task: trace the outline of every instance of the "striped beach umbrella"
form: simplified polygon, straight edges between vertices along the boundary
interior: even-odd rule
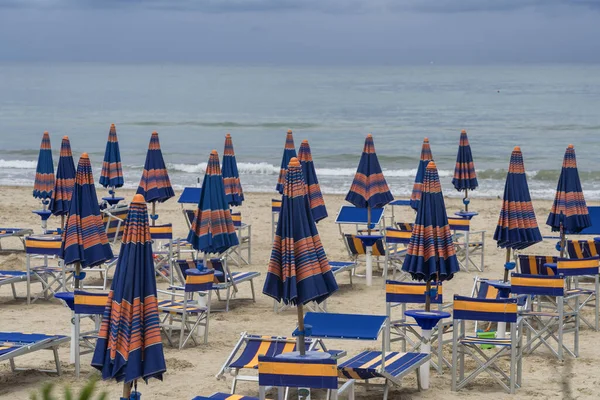
[[[303,305],[313,301],[322,302],[338,288],[320,239],[319,234],[310,209],[301,165],[297,158],[291,158],[285,177],[281,213],[278,221],[263,291],[264,294],[286,304],[296,305],[298,309],[298,316],[299,332],[304,333],[303,318]],[[304,353],[304,334],[298,340],[300,353]]]
[[[418,167],[410,199],[410,204],[412,208],[416,211],[418,209],[418,205],[421,198],[422,189],[424,176],[427,165],[429,161],[433,160],[432,154],[428,138],[424,138]]]
[[[70,143],[68,136],[64,136],[61,143],[60,155],[53,194],[50,206],[50,210],[53,215],[63,217],[68,214],[72,195],[75,183],[76,171],[73,159]],[[64,227],[64,220],[60,227]]]
[[[55,182],[54,169],[49,132],[44,131],[39,153],[34,184],[33,197],[42,200],[48,200],[52,198],[52,194]]]
[[[213,150],[210,155],[206,171],[203,182],[201,194],[197,210],[195,211],[194,218],[187,240],[192,244],[193,248],[206,254],[213,253],[221,253],[234,246],[239,244],[238,238],[232,221],[230,209],[226,199],[223,179],[220,168],[217,150]]]
[[[157,291],[147,208],[144,197],[138,194],[133,198],[127,218],[117,265],[103,316],[91,365],[102,372],[102,379],[113,379],[124,383],[124,398],[128,399],[132,383],[139,379],[143,379],[147,382],[150,378],[156,378],[161,380],[166,368],[161,337],[157,298]]]
[[[552,208],[547,220],[546,224],[550,226],[553,231],[561,231],[561,258],[564,254],[564,238],[565,233],[577,234],[587,227],[591,226],[591,221],[585,199],[583,193],[578,171],[574,147],[570,144],[566,150]]]
[[[292,130],[288,130],[286,136],[286,140],[283,154],[278,182],[276,186],[276,191],[283,195],[283,189],[285,178],[285,174],[289,163],[292,157],[297,157],[297,155],[293,138]]]
[[[137,192],[145,198],[148,203],[152,203],[152,209],[151,216],[153,226],[158,215],[155,212],[155,206],[156,202],[162,203],[175,196],[161,151],[158,133],[156,131],[152,133],[149,145],[143,172]]]
[[[69,213],[63,233],[63,241],[61,251],[61,257],[66,265],[75,264],[76,268],[75,287],[79,288],[79,267],[93,267],[111,259],[113,255],[105,230],[99,208],[94,182],[90,160],[87,153],[82,153],[78,163],[74,188],[70,204]]]
[[[316,174],[314,165],[309,144],[307,140],[303,140],[299,150],[298,157],[301,164],[307,189],[307,193],[313,218],[316,223],[328,216],[324,201]]]
[[[518,250],[524,249],[534,244],[542,241],[528,187],[522,153],[518,146],[512,151],[508,173],[506,179],[502,206],[498,222],[494,235],[494,239],[497,243],[498,247],[506,249],[506,259],[504,280],[507,281],[508,277],[508,271],[514,267],[514,263],[510,263],[510,253],[511,249]]]
[[[105,151],[101,174],[99,182],[105,189],[109,187],[113,189],[122,187],[124,183],[119,146],[115,124],[111,124]]]
[[[474,190],[478,187],[478,183],[471,150],[466,130],[461,130],[460,140],[452,183],[456,190],[466,192],[463,201],[465,207],[465,211],[468,211],[469,200],[468,195],[468,190]]]
[[[244,196],[239,176],[236,159],[232,142],[231,136],[228,132],[226,135],[223,158],[222,165],[222,172],[224,183],[227,202],[230,206],[241,206],[244,200]]]

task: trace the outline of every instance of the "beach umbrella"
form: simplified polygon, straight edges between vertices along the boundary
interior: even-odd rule
[[[113,199],[115,194],[114,189],[122,187],[124,183],[119,146],[115,124],[111,124],[105,151],[101,174],[99,182],[104,188],[111,188],[109,191]]]
[[[432,154],[428,138],[424,138],[422,146],[420,158],[418,167],[410,199],[410,204],[412,208],[416,211],[421,197],[423,181],[426,168],[429,161],[433,160]]]
[[[73,159],[70,143],[68,136],[64,136],[61,143],[60,156],[56,176],[52,199],[50,205],[50,210],[54,216],[61,216],[61,228],[64,228],[64,220],[69,211],[70,203],[75,183],[76,171]]]
[[[292,157],[297,157],[297,155],[293,138],[292,130],[288,130],[287,132],[285,145],[283,154],[278,182],[276,186],[276,191],[283,195],[283,189],[285,178],[285,174],[289,163]]]
[[[297,306],[299,332],[298,347],[301,354],[305,353],[304,327],[303,320],[303,305],[313,301],[321,303],[338,288],[320,239],[316,225],[311,213],[301,166],[297,158],[291,158],[285,177],[281,213],[278,221],[263,291],[264,294],[273,298],[277,301]]]
[[[577,234],[587,227],[591,226],[591,221],[585,199],[583,193],[578,171],[574,147],[571,143],[566,150],[552,208],[546,223],[552,230],[561,232],[560,257],[564,257],[565,241],[565,233]]]
[[[152,133],[149,145],[142,176],[137,192],[145,198],[148,203],[152,203],[152,210],[151,214],[152,222],[153,226],[158,216],[155,212],[155,208],[156,202],[162,203],[175,196],[161,151],[158,133],[156,131]]]
[[[520,250],[542,241],[528,187],[522,153],[518,145],[512,152],[504,190],[503,201],[497,226],[494,235],[494,239],[497,243],[498,247],[506,249],[506,260],[504,276],[504,281],[508,281],[508,270],[514,268],[514,263],[510,262],[511,249]]]
[[[221,253],[234,246],[239,244],[238,238],[232,221],[230,209],[226,199],[223,179],[221,172],[217,150],[213,150],[210,155],[208,162],[206,171],[203,182],[199,203],[187,239],[193,248],[206,254],[213,253]]]
[[[468,195],[468,190],[474,190],[478,187],[478,183],[471,150],[466,130],[461,130],[460,140],[452,183],[456,190],[465,192],[463,202],[465,206],[465,211],[468,211],[469,200]]]
[[[49,133],[45,130],[42,140],[38,157],[38,161],[36,169],[36,174],[34,184],[33,197],[41,200],[44,205],[44,209],[48,202],[46,201],[52,198],[52,194],[55,182],[54,169]]]
[[[147,206],[142,195],[136,194],[131,204],[125,224],[125,228],[117,265],[103,316],[91,365],[102,372],[102,379],[114,379],[119,382],[124,382],[123,398],[129,399],[132,384],[141,378],[147,382],[150,378],[156,378],[161,380],[166,368],[161,337],[157,298],[157,292],[151,240],[149,230]]]
[[[226,135],[223,158],[222,165],[222,173],[224,182],[225,192],[227,203],[231,206],[241,206],[244,200],[244,196],[239,176],[236,159],[232,142],[231,136],[228,132]]]
[[[75,182],[67,219],[62,238],[61,257],[66,265],[75,264],[76,269],[75,276],[75,289],[79,288],[80,272],[80,267],[93,267],[113,258],[112,250],[108,241],[99,208],[94,182],[90,160],[87,153],[82,153],[78,163]]]
[[[314,165],[309,144],[307,140],[303,140],[298,153],[298,158],[301,163],[303,173],[306,185],[307,194],[313,218],[316,223],[328,216],[324,201],[316,174]]]

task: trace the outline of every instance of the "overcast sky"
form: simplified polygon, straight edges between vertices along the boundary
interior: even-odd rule
[[[585,63],[600,62],[600,0],[0,0],[0,61],[201,62],[205,63],[266,64],[383,64],[538,63],[542,62]]]

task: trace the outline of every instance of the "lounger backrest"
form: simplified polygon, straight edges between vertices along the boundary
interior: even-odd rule
[[[172,224],[165,224],[163,225],[150,226],[150,236],[153,241],[168,240],[173,240],[173,229]]]
[[[74,312],[77,314],[103,314],[107,304],[108,298],[108,294],[104,293],[98,293],[82,291],[75,291],[74,296]]]
[[[570,259],[582,259],[597,256],[600,254],[600,239],[597,240],[592,239],[588,240],[567,240],[567,251]]]
[[[412,231],[405,231],[398,229],[388,227],[385,231],[385,240],[387,244],[408,244],[412,235]]]
[[[556,263],[558,258],[553,256],[527,255],[519,255],[518,258],[519,263],[520,273],[524,274],[533,275],[542,275],[551,276],[555,275],[554,269],[543,266],[548,263]]]
[[[578,234],[585,235],[600,235],[600,206],[588,206],[588,210],[591,222],[591,226],[583,230]]]
[[[478,283],[478,289],[475,297],[478,299],[496,299],[500,298],[500,292],[496,287],[492,286],[485,280],[480,280]]]
[[[452,217],[448,217],[448,222],[449,226],[452,231],[469,231],[470,229],[470,220],[466,218]]]
[[[365,255],[366,251],[365,247],[360,239],[355,236],[357,235],[349,234],[344,234],[345,239],[348,245],[348,249],[349,249],[352,255]],[[372,254],[375,256],[384,256],[385,254],[383,239],[379,239],[372,248]]]
[[[197,267],[197,262],[194,260],[176,260],[177,265],[183,275],[183,276],[187,276],[187,271],[191,269],[196,269]]]
[[[103,222],[107,237],[110,241],[119,240],[122,236],[124,232],[125,228],[125,221],[127,217],[129,209],[129,206],[118,206],[115,208],[110,208],[103,211]]]
[[[453,307],[453,319],[458,320],[485,321],[506,322],[516,322],[517,318],[517,298],[495,299],[481,299],[455,295]]]
[[[37,237],[29,236],[31,237],[26,238],[25,243],[26,253],[31,255],[59,256],[61,252],[62,240],[61,236]]]
[[[195,218],[195,211],[197,210],[191,209],[184,209],[185,215],[190,226],[194,223],[193,222]]]
[[[282,201],[281,199],[272,199],[271,202],[272,213],[281,213]]]
[[[557,264],[557,272],[559,275],[570,276],[598,275],[600,267],[600,256],[593,257],[584,259],[573,259],[559,258]]]
[[[193,292],[208,291],[212,290],[214,281],[214,270],[207,269],[199,270],[195,268],[187,270],[185,284],[185,292]]]
[[[412,232],[413,227],[413,223],[403,222],[397,222],[396,225],[399,230],[406,232]]]
[[[241,212],[237,212],[233,213],[232,211],[231,216],[234,227],[241,227],[242,225],[242,217]]]
[[[258,368],[259,376],[259,385],[264,386],[287,387],[305,387],[315,389],[338,389],[338,380],[337,361],[331,358],[318,360],[292,359],[280,358],[265,356],[258,356],[259,364]]]
[[[388,280],[386,283],[386,302],[391,303],[401,303],[426,304],[426,283],[414,282],[403,282]],[[437,295],[430,298],[432,304],[443,304],[443,291],[441,282],[437,288]],[[436,288],[436,283],[432,283],[432,287]]]
[[[242,353],[236,360],[231,363],[231,367],[240,369],[245,368],[258,368],[258,355],[264,355],[274,357],[284,353],[296,351],[296,339],[283,337],[270,336],[248,335],[245,339],[246,343]],[[307,349],[311,348],[314,339],[306,338],[305,343]]]
[[[561,276],[554,276],[532,275],[512,273],[511,276],[511,293],[516,294],[554,296],[564,296],[564,278]]]

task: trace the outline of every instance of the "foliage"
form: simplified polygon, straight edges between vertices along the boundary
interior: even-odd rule
[[[31,400],[94,400],[108,400],[108,393],[104,392],[99,393],[95,398],[94,395],[97,392],[96,387],[97,379],[91,379],[81,390],[78,396],[75,396],[69,387],[65,387],[63,397],[57,397],[53,395],[54,383],[46,383],[41,389],[39,393],[32,393]]]

